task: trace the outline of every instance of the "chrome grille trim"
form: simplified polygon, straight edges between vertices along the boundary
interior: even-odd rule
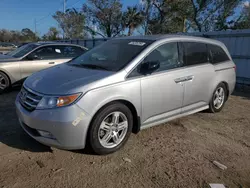
[[[41,100],[35,99],[33,98],[28,95],[27,98],[37,103],[41,102],[39,101]]]
[[[22,106],[29,111],[31,111],[35,110],[36,107],[42,98],[43,96],[41,94],[37,94],[37,93],[23,86],[19,94],[19,101]]]

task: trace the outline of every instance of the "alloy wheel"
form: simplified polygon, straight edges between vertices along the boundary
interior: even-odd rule
[[[213,103],[215,108],[218,109],[220,109],[224,102],[225,98],[225,92],[223,88],[222,87],[218,87],[216,90],[215,94],[214,95]]]
[[[123,140],[125,137],[128,130],[128,120],[126,116],[121,112],[117,111],[115,111],[106,116],[103,120],[100,126],[98,131],[98,135],[99,141],[102,146],[106,148],[113,148],[120,144]]]

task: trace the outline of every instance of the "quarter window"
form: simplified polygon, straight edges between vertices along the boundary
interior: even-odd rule
[[[184,62],[186,66],[192,65],[196,65],[208,62],[208,57],[206,44],[202,43],[192,42],[185,42],[181,44],[183,44],[184,56]]]
[[[218,46],[214,45],[208,44],[208,49],[210,62],[213,63],[213,64],[222,62],[230,60],[229,59],[229,57],[228,56],[222,48]]]

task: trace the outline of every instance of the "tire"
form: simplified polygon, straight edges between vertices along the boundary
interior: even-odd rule
[[[89,129],[88,136],[89,145],[96,154],[103,155],[115,152],[124,146],[128,139],[132,131],[133,123],[133,117],[131,112],[129,108],[125,105],[121,103],[114,103],[105,107],[98,112],[94,117]]]
[[[1,72],[0,73],[0,93],[2,93],[10,87],[10,81],[8,77],[5,73]]]
[[[227,99],[227,92],[228,92],[226,87],[225,84],[221,83],[216,87],[216,88],[214,92],[213,91],[213,95],[209,104],[209,110],[211,113],[215,113],[220,112],[223,108]],[[215,101],[217,98],[217,102]],[[221,92],[223,93],[220,93]]]

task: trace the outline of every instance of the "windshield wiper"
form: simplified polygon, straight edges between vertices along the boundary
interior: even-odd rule
[[[84,67],[93,69],[97,69],[109,71],[110,70],[104,67],[99,65],[89,64],[70,64],[72,65]]]

